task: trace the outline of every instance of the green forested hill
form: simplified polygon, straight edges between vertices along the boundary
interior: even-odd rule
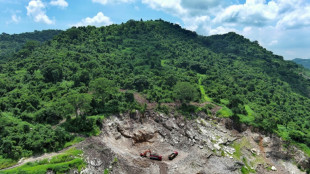
[[[72,136],[67,132],[94,133],[100,126],[100,118],[105,114],[124,112],[134,109],[145,109],[134,101],[132,91],[137,91],[145,94],[149,100],[161,103],[178,100],[203,102],[210,101],[228,107],[233,113],[234,120],[253,125],[270,132],[276,132],[286,140],[310,145],[310,81],[299,74],[304,69],[290,61],[284,61],[282,57],[273,54],[254,42],[234,33],[204,37],[183,29],[178,25],[159,20],[153,21],[130,21],[124,24],[98,28],[89,26],[69,29],[41,45],[36,45],[27,51],[21,50],[11,59],[5,63],[0,63],[0,128],[1,132],[0,151],[2,158],[10,158],[17,159],[21,157],[62,148],[66,142],[72,140]],[[186,96],[179,96],[181,89],[187,89],[192,93]],[[66,117],[67,121],[61,126],[51,128]],[[125,89],[130,91],[123,93],[118,89]]]
[[[296,58],[297,59],[293,59],[292,61],[298,64],[302,65],[306,68],[310,69],[310,59],[306,59]]]
[[[19,34],[15,34],[11,35],[4,33],[0,34],[0,61],[4,59],[7,59],[11,57],[15,53],[24,47],[30,47],[33,45],[37,45],[53,38],[53,37],[61,32],[61,30],[45,30],[43,31],[38,31],[30,32]]]

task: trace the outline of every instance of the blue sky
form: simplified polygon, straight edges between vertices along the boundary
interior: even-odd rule
[[[47,29],[67,29],[73,26],[84,26],[88,25],[103,26],[109,25],[114,23],[118,24],[133,19],[137,20],[161,19],[179,24],[185,28],[206,36],[216,34],[222,34],[231,31],[241,34],[250,39],[259,41],[261,45],[277,54],[284,56],[285,59],[300,58],[310,58],[310,0],[0,0],[0,33],[4,32],[9,34],[33,31]]]

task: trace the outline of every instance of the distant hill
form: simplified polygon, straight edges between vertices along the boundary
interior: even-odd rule
[[[12,57],[12,55],[21,49],[22,49],[25,44],[30,41],[35,41],[39,43],[42,43],[53,38],[54,36],[60,34],[58,33],[63,32],[60,30],[42,30],[44,31],[39,31],[29,32],[18,34],[12,34],[12,35],[5,33],[0,34],[0,60],[8,59],[8,58]]]
[[[302,65],[306,68],[310,69],[310,59],[306,59],[296,58],[297,59],[293,59],[292,61],[298,64]]]

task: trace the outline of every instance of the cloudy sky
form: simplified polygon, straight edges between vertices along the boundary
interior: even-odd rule
[[[4,32],[9,34],[16,33],[47,29],[67,29],[73,26],[85,26],[90,25],[103,26],[125,22],[130,19],[138,20],[161,19],[179,24],[185,28],[206,36],[216,34],[221,34],[233,31],[242,35],[252,40],[257,40],[263,46],[277,54],[284,56],[285,59],[300,58],[310,58],[310,0],[0,0],[0,33]]]

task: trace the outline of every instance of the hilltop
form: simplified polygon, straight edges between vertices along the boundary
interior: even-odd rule
[[[310,139],[310,125],[309,121],[310,113],[310,81],[301,74],[304,69],[293,62],[283,60],[283,57],[276,55],[262,47],[255,41],[253,42],[235,33],[231,33],[206,37],[198,35],[194,32],[183,29],[178,25],[160,20],[150,21],[135,21],[131,20],[123,24],[97,28],[92,26],[84,27],[74,27],[49,37],[40,44],[24,45],[22,49],[13,54],[9,53],[0,64],[0,127],[1,131],[0,152],[1,160],[8,166],[22,157],[26,157],[46,152],[56,151],[65,147],[67,142],[75,142],[74,135],[92,136],[100,134],[102,126],[102,121],[111,115],[139,111],[143,113],[149,109],[146,104],[137,101],[136,94],[145,95],[145,101],[153,103],[152,110],[165,113],[176,112],[178,116],[193,120],[198,118],[197,112],[202,111],[209,115],[215,107],[222,108],[215,113],[218,117],[228,117],[238,125],[246,124],[268,134],[276,134],[284,140],[287,146],[293,144],[309,153]]]

